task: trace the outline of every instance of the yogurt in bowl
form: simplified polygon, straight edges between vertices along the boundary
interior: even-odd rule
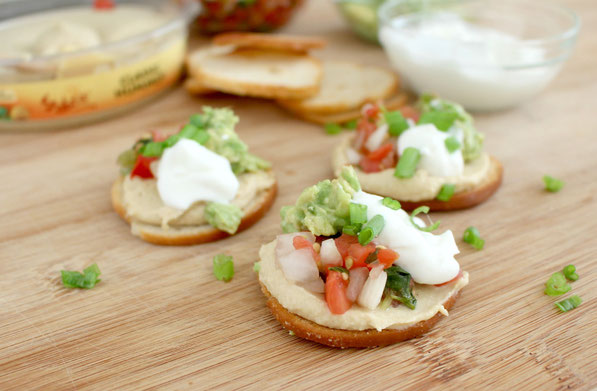
[[[544,89],[560,70],[562,65],[571,53],[579,28],[578,18],[572,12],[549,3],[536,0],[505,0],[498,2],[487,0],[428,0],[420,3],[407,0],[392,0],[383,5],[379,10],[380,27],[379,38],[391,62],[412,89],[419,93],[432,91],[445,98],[459,102],[469,110],[486,111],[505,109],[527,101]]]

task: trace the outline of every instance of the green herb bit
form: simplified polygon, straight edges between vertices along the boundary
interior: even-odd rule
[[[424,227],[420,227],[414,220],[414,217],[421,213],[427,214],[429,212],[430,208],[427,206],[421,206],[412,211],[412,212],[410,216],[410,220],[413,225],[418,229],[425,232],[431,232],[438,228],[440,225],[441,221],[438,220],[438,221],[433,224],[429,226]]]
[[[378,306],[379,309],[384,310],[388,309],[390,306],[393,300],[392,296],[388,289],[387,288],[384,292],[382,297],[383,297],[379,305]]]
[[[88,267],[83,270],[83,274],[77,271],[71,271],[61,270],[61,274],[62,282],[65,287],[69,288],[92,289],[95,285],[101,281],[98,277],[99,277],[101,273],[99,267],[94,263]]]
[[[398,266],[392,266],[384,270],[387,275],[386,289],[389,290],[390,296],[393,300],[397,300],[411,309],[415,309],[417,301],[412,291],[413,282],[410,274]]]
[[[423,113],[419,119],[418,124],[433,124],[438,130],[443,131],[447,131],[451,128],[454,123],[458,118],[458,113],[454,111],[429,111]]]
[[[209,139],[210,137],[208,132],[204,130],[198,130],[200,131],[196,132],[192,139],[197,142],[201,145],[205,145]]]
[[[380,234],[383,229],[385,225],[385,221],[382,215],[376,215],[365,224],[359,233],[358,240],[361,245],[366,245],[372,241],[376,237]]]
[[[563,273],[567,280],[574,281],[578,280],[579,278],[578,273],[577,275],[575,266],[570,264],[563,268]]]
[[[391,136],[399,136],[403,132],[409,128],[409,124],[408,123],[400,111],[392,111],[390,112],[385,112],[384,115],[385,120],[388,125],[388,131]]]
[[[577,295],[573,295],[568,298],[561,301],[555,303],[556,308],[557,308],[562,312],[566,312],[576,308],[582,303],[582,299],[578,296]]]
[[[361,226],[359,225],[347,225],[343,227],[342,231],[345,235],[346,234],[353,236],[357,236],[359,233]]]
[[[333,135],[341,133],[342,129],[343,128],[339,125],[335,123],[326,123],[324,126],[325,132],[330,135]]]
[[[417,165],[421,157],[421,155],[418,149],[411,147],[405,149],[400,157],[394,173],[394,176],[398,178],[410,178],[415,174]]]
[[[443,184],[436,198],[437,199],[445,202],[449,201],[452,197],[455,191],[455,185],[453,184]]]
[[[565,277],[563,273],[558,272],[551,275],[551,276],[545,284],[546,288],[544,292],[546,295],[553,296],[557,296],[561,295],[570,291],[571,287],[567,282]]]
[[[341,272],[339,273],[344,273],[348,274],[349,272],[346,268],[339,266],[336,266],[328,268],[328,270],[332,271]]]
[[[479,250],[483,249],[485,241],[480,237],[480,233],[476,227],[470,226],[464,232],[463,237],[463,241],[472,245],[475,249]]]
[[[350,225],[356,226],[364,224],[367,222],[367,206],[361,204],[351,203],[349,207],[350,219]]]
[[[382,204],[387,207],[393,210],[397,210],[401,209],[401,205],[400,202],[389,197],[385,197],[382,201]]]
[[[257,273],[259,273],[261,268],[261,265],[259,261],[258,262],[254,262],[253,267],[253,271]]]
[[[543,179],[545,186],[545,190],[549,192],[556,192],[560,191],[563,187],[565,183],[561,180],[555,178],[548,175],[544,175]]]
[[[295,332],[293,330],[289,330],[288,332],[290,336],[295,336]]]
[[[231,280],[234,274],[234,268],[233,257],[222,254],[217,254],[213,259],[213,274],[218,280],[227,282]]]
[[[343,124],[344,128],[350,130],[354,130],[357,128],[358,122],[356,119],[349,121]]]
[[[461,148],[461,143],[454,137],[447,137],[444,142],[447,150],[451,153],[455,152]]]
[[[376,261],[377,261],[378,257],[379,250],[377,247],[374,252],[368,255],[365,261],[366,264],[370,264]]]

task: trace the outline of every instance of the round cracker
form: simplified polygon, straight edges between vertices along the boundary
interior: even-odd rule
[[[190,55],[188,59],[189,73],[201,81],[202,85],[207,88],[236,95],[276,99],[303,98],[311,96],[317,93],[322,75],[321,61],[309,56],[286,52],[278,52],[248,49],[229,51],[230,46],[221,46],[222,50],[218,53],[211,48],[197,50]]]
[[[276,298],[272,296],[264,285],[260,283],[262,291],[267,299],[266,304],[274,316],[284,328],[293,332],[296,336],[328,346],[342,348],[368,348],[388,345],[421,336],[427,332],[441,319],[442,315],[438,313],[431,318],[401,329],[385,329],[380,331],[373,329],[359,331],[355,330],[349,330],[335,329],[320,325],[290,312],[280,304]],[[444,308],[448,310],[452,308],[460,292],[460,290],[447,299],[443,304]]]
[[[360,108],[347,111],[331,114],[315,114],[290,111],[300,117],[308,121],[323,125],[331,123],[341,124],[353,120],[358,119],[362,116]],[[384,107],[389,110],[396,110],[408,103],[409,99],[407,93],[399,93],[383,101]],[[371,101],[373,104],[375,101]]]
[[[313,49],[318,49],[323,48],[326,44],[326,40],[319,37],[297,36],[289,35],[241,32],[229,32],[220,34],[214,37],[212,43],[219,46],[226,45],[233,45],[237,48],[246,48],[268,50],[275,50],[296,52],[303,53]]]
[[[306,99],[282,99],[277,102],[290,110],[304,115],[331,114],[358,109],[366,102],[370,101],[383,100],[394,94],[398,87],[398,78],[394,72],[381,67],[338,61],[323,61],[323,75],[319,92],[315,95]]]
[[[217,229],[207,224],[199,226],[181,227],[171,227],[166,230],[160,226],[130,221],[123,203],[122,185],[124,177],[120,176],[113,184],[111,190],[111,196],[112,204],[114,209],[120,217],[131,225],[131,230],[133,234],[150,243],[162,245],[192,245],[215,241],[231,236],[229,233]],[[245,212],[237,231],[235,234],[247,229],[261,219],[270,208],[274,202],[277,192],[277,185],[275,182],[271,187],[256,198]]]

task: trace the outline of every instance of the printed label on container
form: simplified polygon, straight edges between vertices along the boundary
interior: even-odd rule
[[[60,78],[68,73],[67,65],[74,69],[73,64],[62,63],[58,72],[59,78],[42,82],[31,82],[7,85],[0,85],[0,120],[12,120],[19,121],[62,118],[94,112],[128,104],[149,96],[176,82],[180,76],[186,43],[182,40],[176,42],[169,48],[145,60],[129,65],[119,67],[109,71],[81,76]],[[100,56],[95,56],[93,66],[101,65]],[[88,55],[86,59],[80,59],[78,64],[92,58]],[[103,62],[109,61],[108,56],[103,56]]]

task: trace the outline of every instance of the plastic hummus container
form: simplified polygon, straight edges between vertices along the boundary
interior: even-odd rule
[[[83,1],[77,0],[19,0],[3,4],[0,19],[0,122],[0,130],[19,131],[69,126],[105,118],[137,106],[175,83],[182,72],[189,24],[199,11],[199,4],[193,0],[122,0],[114,2],[110,0]]]

